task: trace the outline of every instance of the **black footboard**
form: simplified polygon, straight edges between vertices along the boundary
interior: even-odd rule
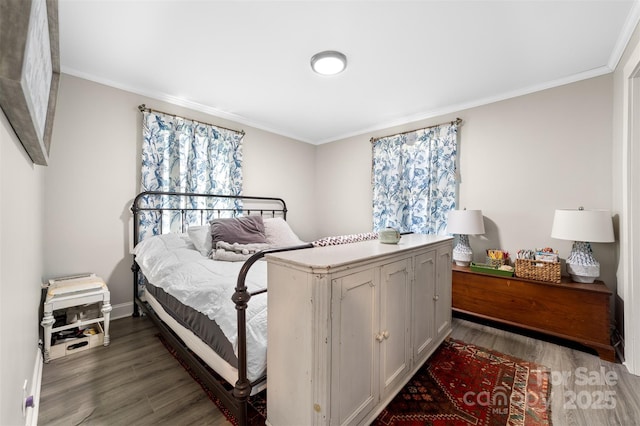
[[[302,245],[284,248],[262,250],[250,257],[243,265],[239,274],[235,291],[232,300],[236,305],[237,315],[238,345],[238,380],[235,385],[233,392],[234,397],[239,401],[239,412],[237,418],[240,425],[247,425],[247,402],[251,392],[253,384],[248,381],[247,374],[247,355],[246,332],[246,309],[251,296],[268,291],[266,289],[255,292],[248,292],[245,283],[246,277],[252,265],[269,253],[274,253],[314,247],[311,243]]]
[[[236,304],[237,316],[238,348],[238,379],[233,387],[216,374],[185,345],[182,341],[155,313],[151,307],[139,298],[140,271],[134,257],[132,268],[133,278],[134,316],[139,316],[140,306],[155,323],[166,340],[187,363],[192,370],[235,416],[240,425],[246,425],[248,421],[248,399],[254,386],[267,379],[264,377],[252,383],[247,378],[246,310],[251,297],[267,291],[266,289],[249,293],[245,284],[246,277],[252,265],[267,254],[313,247],[310,243],[291,247],[264,250],[253,255],[244,263],[239,274],[232,302]],[[281,198],[265,197],[241,196],[149,191],[136,196],[131,209],[134,215],[134,245],[140,241],[140,230],[139,226],[142,214],[146,212],[154,212],[161,215],[166,213],[173,214],[180,220],[178,228],[183,233],[192,223],[188,223],[186,219],[194,217],[193,212],[197,212],[198,225],[206,224],[213,218],[255,214],[286,219],[287,208],[285,202]],[[215,201],[219,199],[241,201],[242,206],[219,207]],[[160,226],[160,233],[165,233]]]

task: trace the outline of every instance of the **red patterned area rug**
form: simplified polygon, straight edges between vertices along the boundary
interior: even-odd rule
[[[371,425],[378,426],[496,426],[501,425],[518,426],[551,425],[551,418],[549,399],[550,391],[549,368],[494,351],[448,338],[389,404]],[[203,388],[209,397],[232,424],[237,425],[237,421],[218,399],[197,377],[172,349],[161,339],[170,352]],[[251,424],[263,424],[266,417],[266,390],[249,399],[253,414]]]
[[[549,397],[550,393],[549,368],[525,361],[494,351],[452,339],[447,339],[378,417],[373,424],[377,426],[389,425],[400,426],[434,425],[481,425],[486,426],[509,425],[551,425]]]

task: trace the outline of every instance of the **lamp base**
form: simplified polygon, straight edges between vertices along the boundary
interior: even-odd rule
[[[593,283],[600,274],[600,264],[593,256],[592,250],[589,242],[583,242],[575,241],[573,245],[571,253],[566,262],[567,271],[570,275],[573,281],[580,283]]]
[[[600,270],[599,266],[589,265],[582,265],[566,263],[567,271],[571,277],[574,282],[583,283],[593,283],[600,275]]]
[[[457,266],[469,266],[473,258],[473,254],[469,244],[469,240],[468,235],[464,234],[460,234],[458,242],[453,250],[452,257]]]
[[[470,266],[471,261],[470,260],[468,261],[456,260],[454,257],[454,261],[457,266]]]

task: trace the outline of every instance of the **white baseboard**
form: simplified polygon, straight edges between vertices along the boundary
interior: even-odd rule
[[[122,304],[112,305],[112,309],[110,319],[113,320],[130,316],[133,314],[133,302],[127,302]]]
[[[39,406],[43,364],[43,356],[40,348],[38,347],[36,351],[36,356],[33,373],[31,387],[28,391],[26,396],[31,397],[33,402],[30,406],[26,407],[24,412],[25,418],[25,426],[37,426],[38,420]]]

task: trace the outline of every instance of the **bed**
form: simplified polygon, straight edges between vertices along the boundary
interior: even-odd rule
[[[133,227],[134,253],[133,272],[134,316],[140,315],[140,309],[154,321],[165,340],[219,399],[241,424],[248,424],[248,398],[266,387],[266,329],[267,277],[266,262],[261,261],[265,254],[309,248],[312,244],[301,241],[286,223],[287,207],[281,198],[148,191],[137,195],[131,207],[134,217]]]

